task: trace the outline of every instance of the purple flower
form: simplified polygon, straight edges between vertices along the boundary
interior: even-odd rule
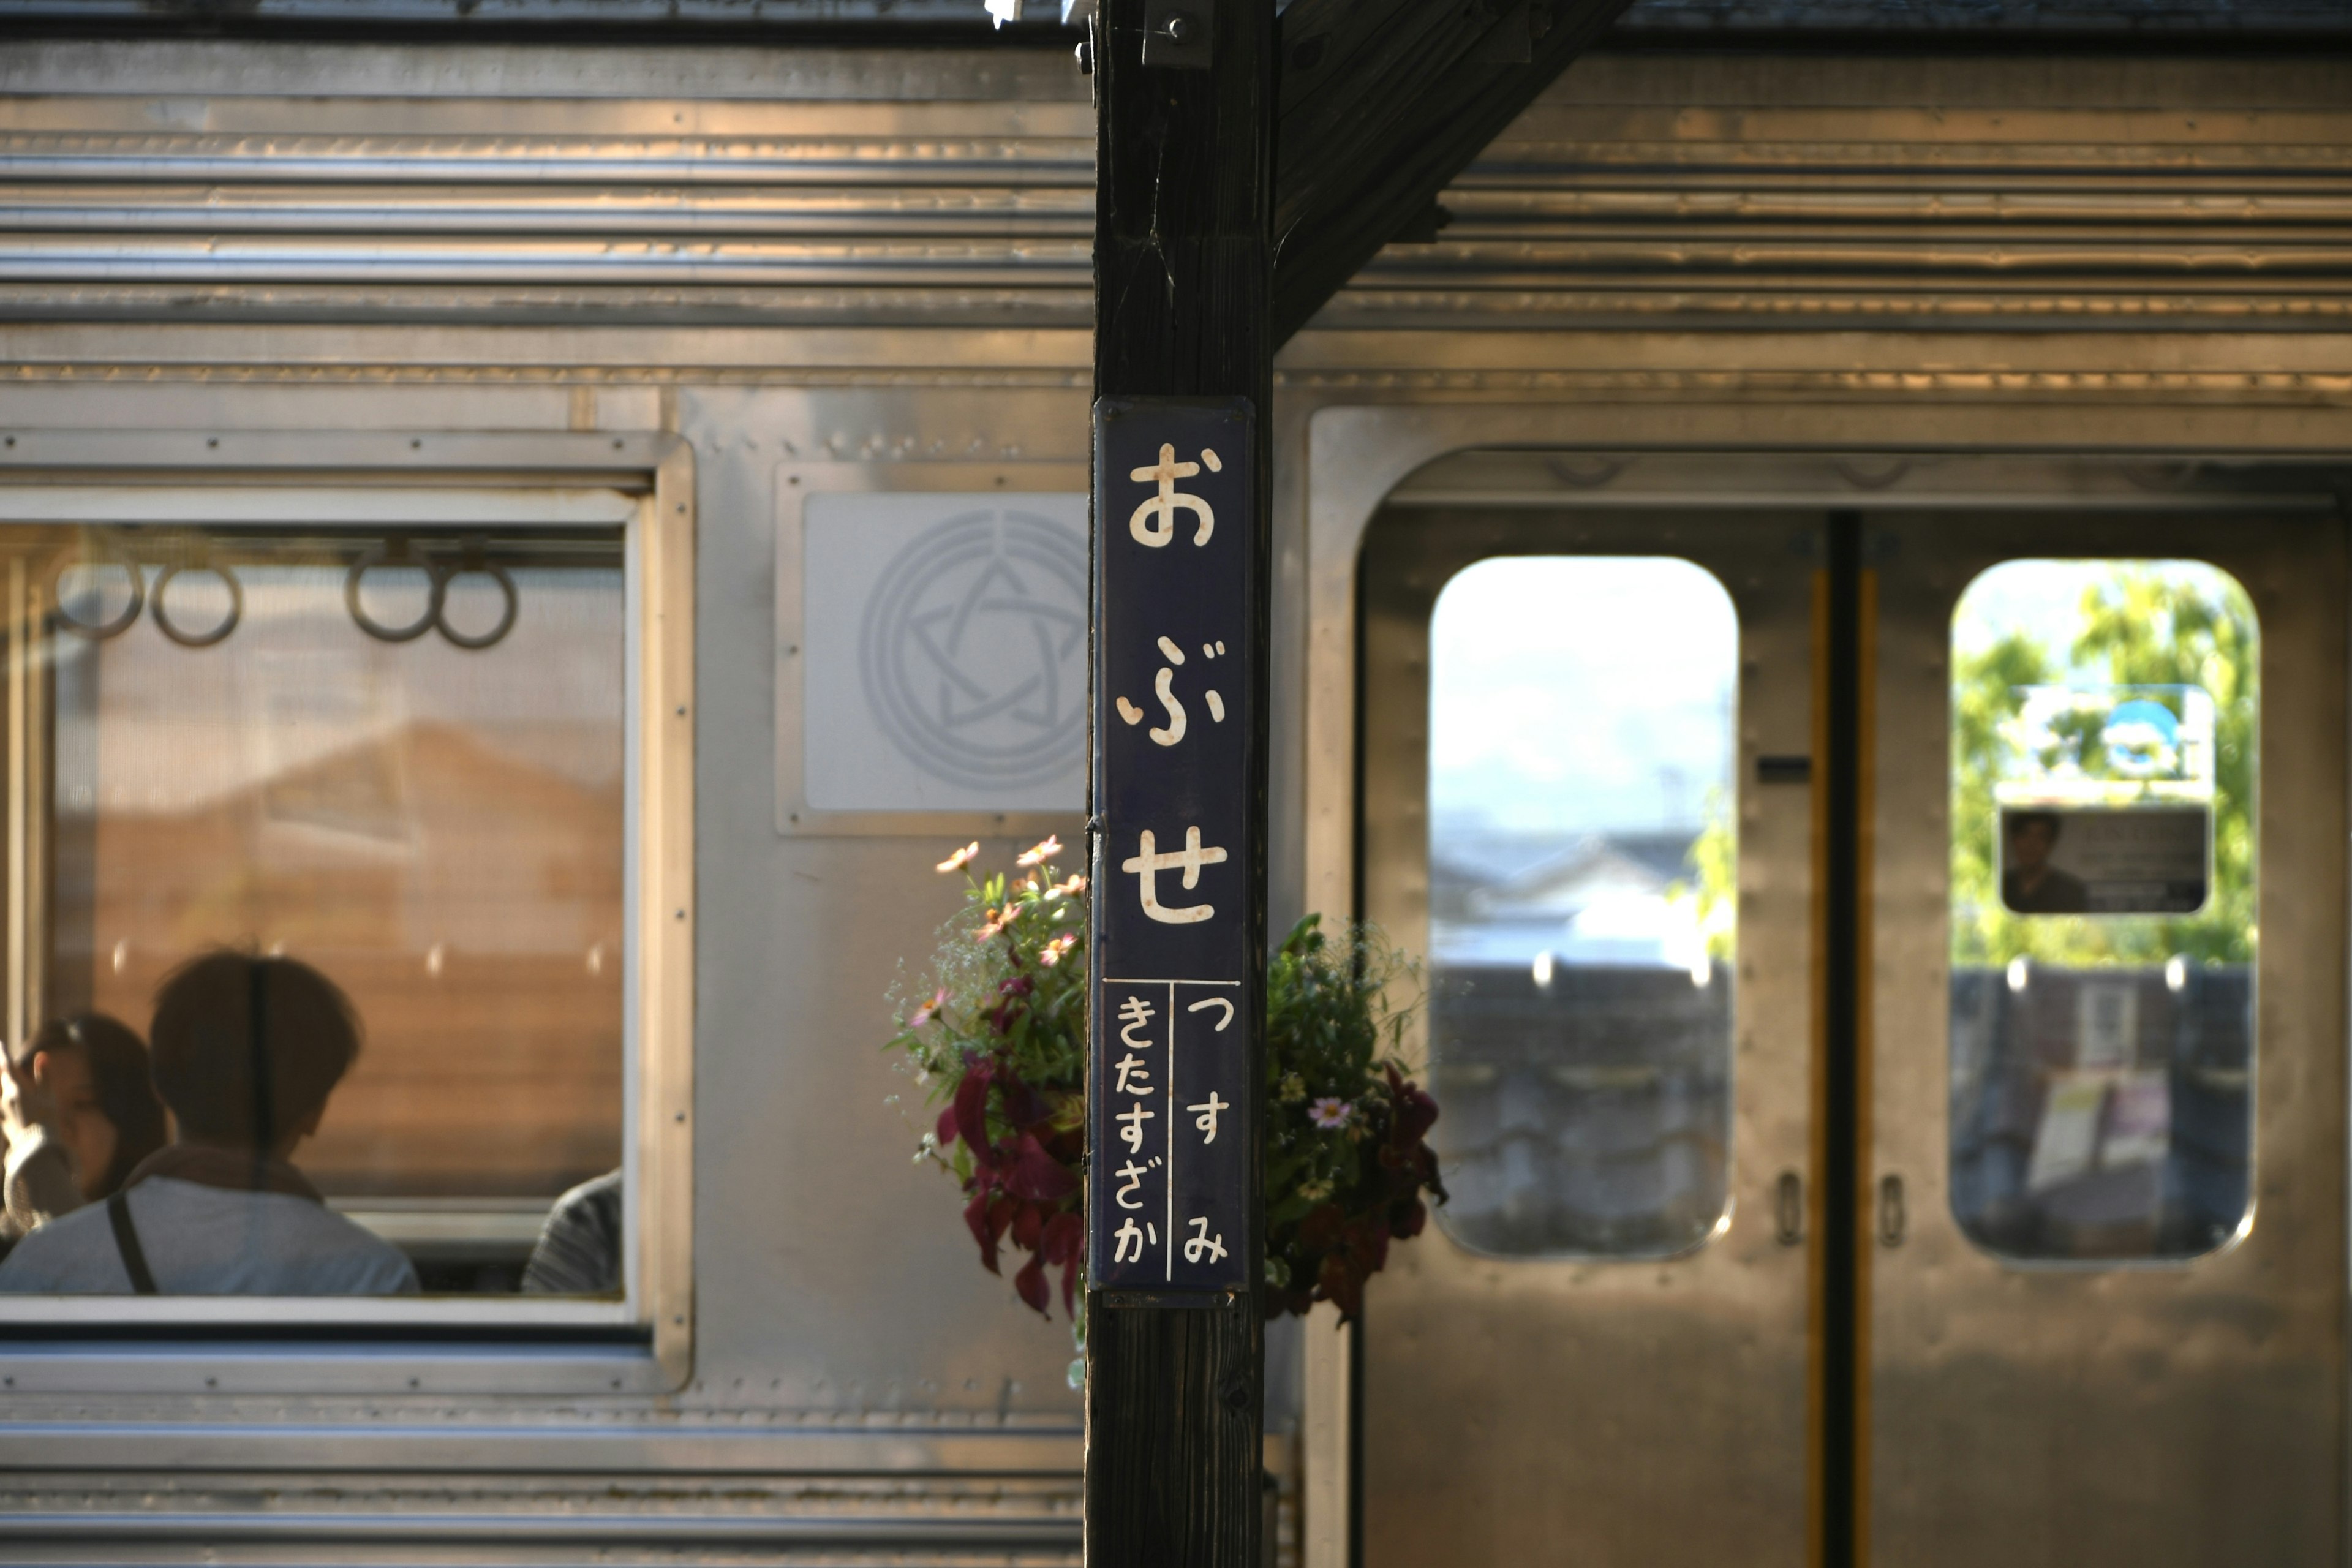
[[[1325,1097],[1314,1100],[1309,1107],[1309,1115],[1318,1127],[1326,1130],[1338,1130],[1346,1127],[1352,1119],[1353,1108],[1351,1103],[1335,1097]]]

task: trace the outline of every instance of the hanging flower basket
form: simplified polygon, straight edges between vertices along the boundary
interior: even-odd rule
[[[1051,861],[1063,847],[1052,837],[1019,856],[1011,873],[979,876],[976,842],[938,864],[941,874],[965,873],[966,910],[943,926],[929,984],[887,1047],[903,1055],[930,1109],[916,1158],[947,1169],[965,1193],[964,1219],[991,1273],[1007,1246],[1029,1256],[1013,1278],[1021,1300],[1049,1317],[1055,1270],[1064,1310],[1075,1319],[1086,1232],[1080,1165],[1084,1152],[1087,911],[1084,877],[1062,877]],[[1352,1318],[1368,1278],[1385,1266],[1390,1242],[1418,1235],[1427,1219],[1424,1194],[1442,1203],[1445,1194],[1426,1136],[1439,1111],[1432,1097],[1406,1076],[1398,1054],[1412,1006],[1391,1000],[1415,977],[1412,964],[1367,927],[1333,936],[1311,914],[1291,931],[1267,967],[1264,1304],[1270,1318],[1328,1300]]]

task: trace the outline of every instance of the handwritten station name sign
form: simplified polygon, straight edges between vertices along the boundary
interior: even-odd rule
[[[1252,412],[1245,399],[1104,398],[1096,406],[1093,928],[1089,1091],[1089,1286],[1143,1304],[1199,1305],[1249,1284],[1253,1038],[1260,1025],[1250,1005],[1253,840],[1253,537]]]

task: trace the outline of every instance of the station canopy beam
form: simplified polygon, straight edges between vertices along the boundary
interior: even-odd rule
[[[1385,245],[1400,238],[1428,238],[1443,220],[1436,197],[1625,9],[1629,0],[1294,0],[1279,17],[1280,60],[1273,229],[1272,338],[1277,345],[1297,331]]]

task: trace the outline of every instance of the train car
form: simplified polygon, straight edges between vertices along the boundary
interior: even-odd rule
[[[1276,374],[1271,915],[1370,919],[1426,962],[1416,1054],[1453,1197],[1343,1328],[1327,1309],[1269,1336],[1270,1554],[1314,1568],[1472,1562],[2338,1564],[2347,1556],[2347,516],[2352,483],[2352,35],[2332,7],[1731,6],[1644,0],[1280,351]],[[366,1038],[299,1158],[323,1203],[406,1260],[413,1294],[0,1291],[0,1555],[14,1561],[1030,1563],[1078,1558],[1082,1431],[1069,1335],[977,1266],[953,1184],[915,1155],[930,1111],[883,1049],[961,893],[941,855],[1083,841],[1094,108],[1060,26],[984,27],[976,5],[671,5],[0,4],[0,458],[7,1037],[90,1010],[149,1028],[159,986],[217,945],[302,960],[344,990]],[[617,1234],[609,1278],[548,1283],[532,1260],[553,1205],[585,1191]]]

